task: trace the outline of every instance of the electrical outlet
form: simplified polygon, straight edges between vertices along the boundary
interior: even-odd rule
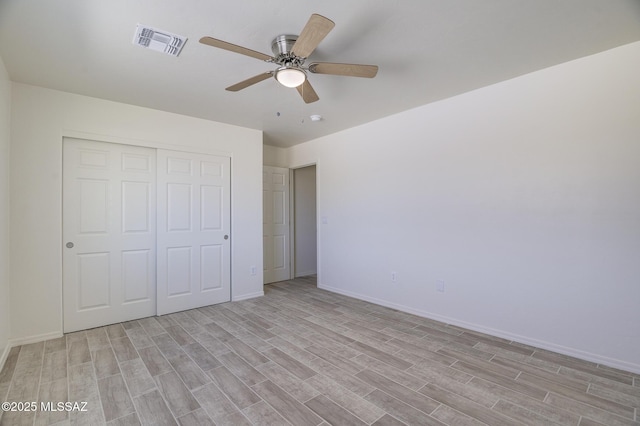
[[[257,272],[257,270],[256,266],[251,266],[250,269],[250,274],[253,276],[255,276]]]
[[[445,284],[444,280],[437,280],[436,283],[436,291],[440,292],[444,292],[445,290]]]
[[[396,282],[397,280],[397,272],[391,272],[391,280],[392,282]]]

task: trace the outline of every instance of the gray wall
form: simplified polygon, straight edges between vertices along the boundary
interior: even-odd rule
[[[295,230],[295,277],[317,274],[317,232],[316,225],[317,221],[316,216],[316,166],[309,166],[294,170],[294,181],[295,185],[294,192]]]

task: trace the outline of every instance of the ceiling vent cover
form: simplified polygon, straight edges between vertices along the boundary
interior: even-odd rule
[[[137,45],[174,56],[178,56],[187,40],[186,37],[180,36],[161,30],[140,24],[138,24],[134,35],[133,44]]]

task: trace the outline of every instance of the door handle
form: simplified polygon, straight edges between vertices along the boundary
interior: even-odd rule
[[[74,243],[72,242],[67,242],[66,245],[67,249],[68,247],[69,249],[74,247]]]
[[[224,235],[224,239],[227,240],[229,239],[229,236],[228,235]]]

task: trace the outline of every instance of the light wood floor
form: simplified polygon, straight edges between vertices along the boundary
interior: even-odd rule
[[[87,412],[41,411],[27,413],[5,412],[0,419],[2,425],[91,424],[271,425],[492,425],[640,425],[640,375],[609,368],[425,319],[317,289],[313,277],[266,286],[264,298],[218,305],[69,334],[61,338],[13,348],[0,375],[0,401],[87,402]]]

